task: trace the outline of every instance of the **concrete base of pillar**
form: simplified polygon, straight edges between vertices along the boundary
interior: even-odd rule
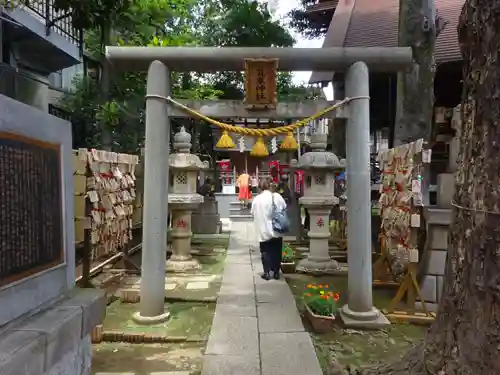
[[[319,275],[324,274],[335,274],[340,271],[340,267],[337,261],[332,259],[323,261],[317,261],[307,258],[299,261],[296,267],[296,271],[301,272],[315,274]]]
[[[183,259],[175,259],[174,255],[169,259],[167,260],[166,265],[166,271],[176,273],[183,273],[198,270],[202,268],[198,260],[194,258],[185,259],[182,257]]]
[[[344,305],[340,310],[340,316],[345,326],[349,328],[374,329],[382,329],[387,327],[391,325],[390,321],[377,309],[373,307],[371,311],[363,312],[355,312],[350,309],[348,305]]]
[[[140,312],[137,312],[132,315],[132,319],[136,324],[143,325],[150,325],[159,324],[167,321],[170,317],[170,312],[167,311],[162,314],[157,316],[151,317],[144,317],[140,315]]]

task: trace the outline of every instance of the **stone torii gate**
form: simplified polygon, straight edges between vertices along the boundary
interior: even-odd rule
[[[210,47],[106,47],[106,56],[115,69],[134,71],[147,71],[145,162],[142,263],[140,311],[133,316],[137,323],[156,323],[168,319],[169,313],[164,308],[165,260],[165,250],[167,237],[168,191],[168,166],[170,118],[192,116],[170,104],[167,99],[171,94],[170,72],[175,71],[215,72],[220,71],[243,71],[245,59],[279,59],[279,70],[290,71],[325,71],[346,72],[346,96],[359,98],[348,104],[344,110],[330,113],[325,116],[347,118],[347,179],[349,184],[347,201],[348,219],[348,304],[341,309],[342,318],[347,325],[373,327],[388,324],[384,316],[373,307],[372,294],[370,164],[369,70],[380,72],[393,72],[405,69],[412,63],[411,48],[308,48]],[[260,118],[273,119],[306,118],[333,104],[323,100],[305,101],[301,103],[277,103],[276,108],[256,112],[248,111],[242,102],[230,101],[178,101],[206,116],[214,118]]]

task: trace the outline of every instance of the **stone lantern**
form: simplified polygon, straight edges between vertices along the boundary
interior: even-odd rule
[[[179,132],[174,135],[173,148],[177,152],[169,155],[170,184],[168,198],[168,206],[171,213],[172,230],[170,232],[172,240],[172,256],[167,260],[166,267],[167,271],[172,272],[183,272],[200,268],[199,262],[190,255],[192,234],[191,227],[191,215],[203,201],[203,197],[197,193],[198,173],[205,167],[198,156],[190,153],[191,143],[191,135],[182,127]]]
[[[297,266],[297,271],[315,273],[330,273],[340,270],[337,262],[329,257],[328,242],[330,236],[329,225],[329,219],[332,208],[339,203],[339,199],[334,196],[334,189],[335,173],[345,168],[345,161],[340,161],[335,154],[325,151],[327,143],[327,134],[316,134],[311,135],[311,147],[313,151],[303,154],[296,164],[296,168],[304,170],[305,183],[303,195],[298,202],[308,210],[310,217],[310,229],[308,233],[310,239],[308,257],[300,261]]]

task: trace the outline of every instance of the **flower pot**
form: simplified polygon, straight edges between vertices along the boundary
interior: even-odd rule
[[[295,262],[284,262],[282,263],[281,264],[281,268],[282,272],[286,274],[295,273],[295,269],[296,265]]]
[[[317,333],[327,333],[332,331],[336,320],[336,316],[322,316],[314,314],[311,310],[307,304],[305,304],[305,315],[307,319],[310,323],[313,329]]]

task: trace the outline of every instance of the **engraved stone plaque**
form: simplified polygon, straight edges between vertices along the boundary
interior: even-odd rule
[[[43,142],[8,132],[0,132],[0,286],[9,284],[57,265],[64,261],[61,173],[60,145]]]

